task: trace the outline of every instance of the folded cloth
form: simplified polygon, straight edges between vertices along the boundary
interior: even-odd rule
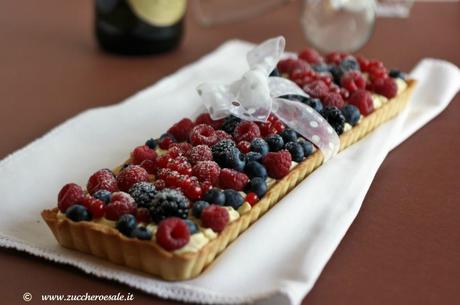
[[[88,175],[100,168],[114,167],[122,162],[132,148],[144,142],[147,138],[159,136],[170,125],[184,116],[194,116],[204,109],[194,89],[199,82],[213,81],[227,83],[237,78],[247,69],[244,55],[254,46],[245,42],[231,40],[212,53],[117,105],[86,111],[67,121],[44,136],[4,159],[0,164],[0,191],[3,203],[0,207],[0,246],[21,250],[57,262],[69,264],[93,275],[117,281],[161,297],[193,302],[215,304],[236,304],[252,302],[263,304],[299,304],[311,288],[357,214],[377,170],[388,152],[441,112],[460,88],[460,72],[456,66],[440,60],[424,59],[410,75],[419,81],[414,97],[406,110],[397,118],[387,123],[319,168],[229,246],[201,276],[185,282],[166,282],[146,274],[107,262],[98,258],[60,247],[39,215],[41,210],[55,206],[57,193],[62,185],[70,181],[85,185]],[[346,179],[348,185],[344,191],[342,185]]]

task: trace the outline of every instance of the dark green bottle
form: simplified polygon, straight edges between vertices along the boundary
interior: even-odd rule
[[[170,50],[178,46],[183,35],[184,27],[184,17],[187,4],[186,0],[96,0],[95,32],[99,45],[105,50],[114,53],[129,55],[140,55],[160,53]]]

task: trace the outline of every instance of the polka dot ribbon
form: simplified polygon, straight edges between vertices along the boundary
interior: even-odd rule
[[[204,83],[197,86],[197,91],[210,114],[213,119],[220,119],[232,114],[242,119],[252,121],[266,121],[270,113],[273,113],[288,126],[296,131],[317,146],[322,153],[326,162],[339,151],[340,141],[336,132],[325,119],[312,108],[302,103],[281,98],[286,95],[297,95],[307,97],[309,96],[293,82],[281,77],[269,77],[270,72],[275,68],[284,51],[285,45],[285,38],[280,36],[266,41],[256,47],[247,54],[247,59],[250,69],[238,80],[228,85],[211,83]]]

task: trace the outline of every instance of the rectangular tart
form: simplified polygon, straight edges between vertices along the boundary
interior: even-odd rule
[[[320,151],[316,151],[294,167],[290,171],[283,179],[272,181],[266,194],[255,204],[239,211],[239,217],[235,217],[221,232],[217,233],[207,230],[207,242],[197,248],[190,251],[168,251],[158,245],[154,239],[146,241],[128,237],[120,233],[110,221],[82,221],[76,222],[68,218],[56,208],[44,210],[41,215],[53,233],[57,241],[64,247],[93,255],[112,262],[149,273],[167,280],[186,280],[197,276],[234,240],[292,189],[323,163],[323,157]],[[415,80],[405,80],[406,87],[399,91],[397,96],[382,103],[378,108],[368,115],[361,118],[358,124],[348,129],[340,135],[340,151],[358,141],[380,125],[389,120],[401,112],[409,101],[415,86]],[[118,173],[122,167],[118,167],[114,172]]]

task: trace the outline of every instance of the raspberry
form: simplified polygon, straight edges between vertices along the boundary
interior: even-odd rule
[[[340,108],[342,108],[344,105],[344,101],[342,97],[339,93],[330,93],[326,95],[323,100],[323,104],[326,106],[332,107],[333,106]]]
[[[145,160],[139,165],[143,168],[150,174],[154,174],[157,168],[156,163],[155,161],[149,160]]]
[[[166,184],[164,180],[162,179],[159,179],[155,180],[153,184],[154,184],[156,190],[159,190],[157,191],[164,189],[166,186]]]
[[[211,188],[212,190],[212,184],[208,181],[204,181],[200,183],[203,195],[204,194],[206,194]]]
[[[68,208],[73,205],[83,200],[85,195],[83,189],[78,185],[74,183],[69,183],[65,185],[64,185],[62,189],[60,191],[58,195],[58,207],[61,212],[65,213]]]
[[[290,74],[295,70],[308,70],[310,69],[310,65],[305,61],[292,58],[287,58],[289,59],[280,60],[277,65],[277,68],[281,74]]]
[[[348,90],[350,92],[348,93],[353,93],[357,90],[361,89],[365,89],[366,84],[366,80],[363,77],[358,71],[350,71],[343,75],[341,79],[341,86]]]
[[[372,98],[369,92],[365,90],[359,90],[355,92],[354,92],[348,100],[348,103],[357,107],[362,115],[367,115],[371,113],[374,109]]]
[[[93,174],[89,179],[87,183],[87,190],[91,195],[97,191],[103,189],[112,192],[118,191],[118,188],[116,179],[113,173],[108,169],[101,169]]]
[[[214,120],[211,118],[209,113],[202,113],[196,118],[195,123],[196,125],[203,124],[209,125],[215,129],[219,129],[222,125],[224,121],[224,119],[216,120]]]
[[[119,201],[131,204],[134,204],[135,202],[134,198],[129,194],[124,192],[116,192],[114,193],[113,193],[111,198],[111,202]]]
[[[346,53],[337,52],[333,52],[328,54],[325,56],[325,61],[330,64],[332,64],[339,65],[344,58],[348,56],[347,55]]]
[[[113,201],[113,202],[107,205],[106,207],[105,216],[107,219],[115,221],[119,219],[122,215],[126,214],[130,214],[135,215],[136,211],[136,208],[134,204],[121,201]]]
[[[292,160],[290,153],[286,150],[282,150],[278,152],[270,152],[264,157],[263,162],[265,166],[270,177],[276,179],[280,179],[287,175],[289,172]]]
[[[190,134],[190,143],[194,146],[200,145],[202,144],[206,145],[211,146],[217,143],[219,139],[218,138],[215,131],[211,126],[204,124],[199,124],[193,128]]]
[[[138,222],[149,223],[151,222],[151,219],[149,210],[146,208],[138,208],[136,211],[136,219]]]
[[[242,141],[238,143],[237,147],[241,152],[246,154],[247,153],[250,151],[251,143],[247,141]]]
[[[300,52],[298,56],[299,58],[304,60],[310,64],[317,64],[321,63],[323,59],[322,58],[320,54],[315,50],[310,48],[307,48]]]
[[[191,175],[192,171],[192,168],[190,164],[186,161],[175,159],[168,162],[167,168],[180,173],[180,174],[187,175]]]
[[[130,165],[121,171],[118,175],[116,179],[118,184],[119,189],[123,191],[128,191],[132,185],[133,185],[138,182],[144,181],[148,181],[149,179],[147,171],[143,168],[137,165]]]
[[[167,153],[173,157],[176,157],[180,155],[185,155],[191,150],[193,146],[190,143],[184,142],[180,143],[172,143]],[[173,151],[174,149],[176,156],[174,156],[170,153],[172,149]]]
[[[201,161],[212,161],[212,152],[211,150],[208,146],[204,145],[199,145],[194,147],[189,151],[189,152],[187,156],[189,162],[193,165],[194,165]]]
[[[219,141],[223,140],[228,139],[232,140],[232,136],[226,132],[222,130],[216,130],[216,134],[217,136]]]
[[[373,81],[373,89],[376,93],[384,96],[390,99],[396,96],[397,94],[397,86],[395,81],[391,78],[382,78]]]
[[[159,159],[156,160],[156,164],[158,168],[163,169],[161,168],[166,168],[169,162],[174,159],[169,155],[167,154],[164,155],[157,158]]]
[[[261,136],[264,137],[277,133],[277,130],[273,127],[271,122],[262,122],[264,123],[259,123],[259,127],[261,132]]]
[[[316,80],[306,85],[302,88],[306,93],[313,97],[322,98],[329,92],[328,86],[322,81],[320,80]]]
[[[369,65],[369,60],[364,57],[360,55],[359,54],[356,58],[359,64],[361,71],[368,71]]]
[[[176,123],[171,127],[169,128],[167,132],[173,136],[178,142],[186,141],[188,138],[190,132],[194,125],[194,123],[188,118],[183,118],[183,119]]]
[[[219,166],[216,162],[212,161],[201,161],[194,165],[193,168],[193,175],[197,177],[200,182],[207,181],[211,182],[213,186],[217,184],[219,180],[219,176],[221,171]]]
[[[92,217],[96,219],[101,217],[104,216],[105,210],[105,203],[101,200],[94,198],[90,196],[88,196],[83,199],[82,204],[82,205],[86,207],[90,213]]]
[[[248,121],[243,121],[238,124],[235,129],[233,135],[235,139],[236,142],[238,143],[242,141],[246,141],[250,142],[254,139],[260,137],[260,130],[256,123]]]
[[[194,201],[201,199],[202,195],[202,189],[199,183],[190,183],[181,188],[185,196],[191,200]]]
[[[134,149],[131,155],[132,157],[132,163],[136,165],[137,165],[141,164],[144,160],[148,160],[155,161],[157,156],[156,152],[152,149],[150,148],[146,145],[141,145],[143,146],[139,146]]]
[[[233,189],[237,191],[242,191],[248,182],[249,180],[248,176],[245,174],[232,169],[225,168],[220,171],[219,182],[220,187],[224,189]]]
[[[229,214],[226,208],[216,205],[212,204],[204,208],[201,214],[201,220],[203,227],[210,228],[214,231],[219,233],[222,232],[229,221]]]
[[[187,244],[190,239],[190,233],[187,225],[185,221],[179,218],[175,217],[171,217],[161,221],[158,226],[156,233],[156,240],[158,244],[164,249],[168,251],[173,251],[181,248]]]

